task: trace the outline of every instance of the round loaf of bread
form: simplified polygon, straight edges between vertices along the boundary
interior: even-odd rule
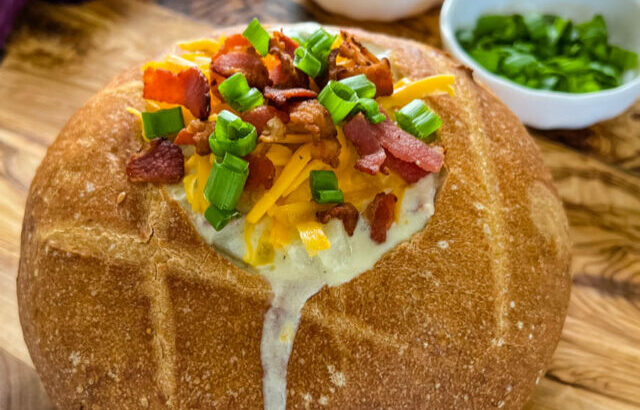
[[[471,72],[438,50],[410,41],[353,30],[361,40],[389,49],[394,72],[415,78],[441,73],[455,74],[455,95],[429,96],[428,103],[443,119],[438,141],[447,151],[433,217],[422,230],[384,255],[373,268],[340,286],[324,288],[305,304],[288,366],[287,408],[371,409],[376,408],[522,408],[542,377],[560,336],[570,293],[568,225],[563,208],[535,143],[518,119],[492,94],[473,80]],[[34,179],[26,203],[18,281],[20,317],[29,351],[50,397],[60,409],[206,408],[253,409],[263,407],[260,343],[264,316],[270,305],[271,292],[268,282],[258,274],[246,272],[210,247],[200,237],[187,214],[161,185],[130,183],[124,170],[130,157],[142,148],[139,120],[125,108],[143,109],[141,73],[138,67],[120,75],[73,116],[48,151]]]

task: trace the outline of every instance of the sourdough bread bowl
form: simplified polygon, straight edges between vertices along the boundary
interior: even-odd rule
[[[360,40],[389,50],[394,72],[416,78],[441,73],[455,74],[455,95],[429,96],[428,103],[443,119],[438,141],[446,149],[445,168],[435,202],[435,212],[424,229],[383,255],[372,268],[341,286],[324,287],[305,303],[287,369],[287,408],[522,408],[544,373],[561,333],[570,294],[568,226],[561,204],[535,143],[520,122],[495,96],[473,80],[471,73],[438,50],[411,41],[350,29]],[[244,270],[204,242],[187,214],[162,185],[130,183],[124,170],[131,156],[142,149],[139,122],[125,108],[143,109],[141,73],[137,67],[118,76],[73,116],[49,149],[33,181],[26,204],[18,280],[18,296],[22,328],[32,359],[53,402],[61,409],[206,408],[263,408],[263,370],[261,364],[261,332],[272,295],[269,283],[260,275]],[[231,28],[212,35],[241,32],[242,28]]]

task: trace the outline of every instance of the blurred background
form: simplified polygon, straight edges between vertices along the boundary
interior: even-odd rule
[[[0,216],[0,400],[0,410],[49,409],[49,405],[34,371],[20,330],[15,293],[23,208],[32,176],[49,145],[72,113],[119,72],[160,53],[176,40],[204,36],[214,27],[246,23],[255,16],[265,23],[312,21],[335,25],[353,26],[408,38],[436,47],[442,47],[439,25],[440,7],[438,1],[396,1],[392,13],[371,6],[378,1],[352,1],[334,10],[367,20],[359,20],[329,11],[310,0],[174,0],[140,1],[108,0],[77,2],[0,0]],[[548,373],[541,381],[528,409],[640,409],[640,100],[617,117],[583,129],[542,131],[530,128],[551,171],[571,224],[571,236],[574,243],[573,271],[574,285],[565,330]],[[333,8],[338,2],[323,0],[324,7]],[[372,19],[400,18],[392,21],[372,21]]]

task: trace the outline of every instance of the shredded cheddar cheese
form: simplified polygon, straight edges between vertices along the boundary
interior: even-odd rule
[[[268,209],[272,207],[281,196],[283,192],[287,189],[311,159],[311,144],[305,144],[296,151],[270,190],[265,193],[249,212],[246,217],[247,222],[254,224],[258,222],[267,211]]]
[[[183,182],[187,200],[191,206],[193,211],[199,213],[204,213],[209,206],[209,202],[204,196],[204,191],[212,166],[213,155],[205,156],[194,154],[185,163],[185,176]]]
[[[179,42],[178,45],[182,50],[193,52],[202,52],[208,54],[212,56],[218,52],[225,39],[223,35],[218,40],[208,39],[200,39],[191,41],[187,41]]]
[[[326,170],[331,168],[328,165],[319,160],[313,160],[309,162],[290,186],[283,194],[283,197],[286,197],[299,187],[302,183],[308,180],[310,175],[311,171],[316,170]]]
[[[454,91],[453,86],[455,79],[454,75],[446,74],[441,75],[436,75],[424,78],[413,82],[409,82],[396,89],[394,85],[394,93],[390,96],[377,98],[377,100],[383,107],[386,111],[391,112],[394,108],[401,107],[416,99],[422,99],[430,95],[441,93],[447,93],[454,96]]]
[[[266,154],[266,157],[272,162],[274,166],[278,167],[280,166],[284,166],[288,163],[290,159],[292,154],[292,150],[288,147],[280,144],[271,144],[269,149]]]

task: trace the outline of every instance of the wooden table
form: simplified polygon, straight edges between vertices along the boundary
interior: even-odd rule
[[[208,32],[210,25],[244,23],[254,16],[273,22],[315,20],[325,23],[350,25],[357,23],[330,14],[305,1],[177,0],[160,0],[161,5],[120,0],[103,0],[80,6],[56,6],[35,2],[23,14],[11,38],[0,66],[0,240],[0,409],[45,409],[49,407],[32,367],[19,325],[15,293],[15,282],[19,253],[19,240],[24,203],[31,178],[46,149],[70,115],[115,74],[130,65],[162,51],[166,44],[177,39],[198,36]],[[563,335],[546,378],[542,380],[528,409],[640,409],[640,102],[620,117],[585,130],[566,132],[534,132],[563,199],[572,226],[574,287]],[[437,9],[418,17],[391,24],[371,23],[356,24],[368,29],[407,37],[440,46]],[[183,14],[199,19],[195,22]]]

